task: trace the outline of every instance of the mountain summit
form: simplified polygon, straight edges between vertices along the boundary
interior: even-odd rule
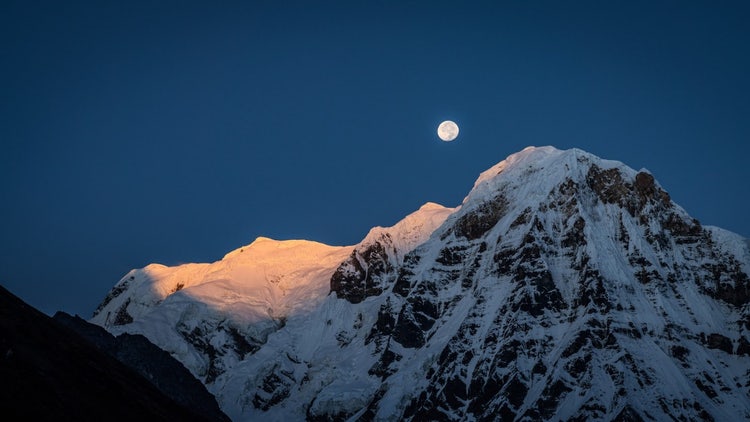
[[[528,147],[482,173],[460,207],[452,209],[429,203],[391,228],[374,228],[358,246],[332,247],[313,242],[260,239],[212,264],[189,264],[171,268],[155,265],[130,272],[112,289],[91,320],[113,332],[141,333],[181,361],[216,395],[222,410],[235,420],[667,420],[750,420],[750,252],[745,239],[721,229],[702,225],[674,202],[651,174],[575,149],[563,151],[550,147]]]

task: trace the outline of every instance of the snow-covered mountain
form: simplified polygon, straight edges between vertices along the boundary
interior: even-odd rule
[[[91,320],[113,332],[141,333],[184,363],[216,396],[223,410],[235,420],[669,420],[750,420],[750,251],[746,239],[718,228],[702,226],[677,205],[647,171],[636,171],[616,161],[604,160],[583,151],[529,147],[482,173],[460,207],[452,209],[429,203],[391,228],[374,228],[358,246],[334,247],[306,241],[278,241],[262,238],[212,264],[190,264],[170,268],[154,264],[128,273],[111,291]]]

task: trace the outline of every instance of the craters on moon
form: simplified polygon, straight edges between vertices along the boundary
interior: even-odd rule
[[[459,133],[459,129],[456,123],[449,120],[444,121],[438,126],[437,133],[441,140],[448,142],[455,140]]]

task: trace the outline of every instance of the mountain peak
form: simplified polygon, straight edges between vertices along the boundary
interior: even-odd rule
[[[303,249],[308,251],[330,249],[337,248],[337,246],[332,246],[319,242],[308,240],[298,239],[278,240],[267,237],[260,236],[248,245],[238,248],[226,254],[222,260],[233,259],[251,256],[256,257],[260,255],[264,256],[268,255],[272,255],[280,251],[294,249]]]
[[[432,202],[426,202],[426,203],[422,205],[419,209],[419,211],[437,210],[446,209],[446,207],[440,204]]]
[[[478,190],[482,192],[484,186],[491,185],[493,180],[502,175],[504,180],[516,179],[523,182],[530,182],[529,176],[536,174],[543,180],[549,180],[553,183],[563,178],[573,176],[578,168],[588,168],[589,164],[594,164],[603,168],[612,168],[616,167],[624,170],[629,174],[634,175],[635,171],[618,161],[606,160],[585,151],[576,148],[561,150],[551,146],[545,146],[539,147],[529,146],[520,151],[509,156],[480,174],[474,185],[472,191]]]
[[[750,374],[750,254],[745,239],[717,228],[705,227],[674,203],[650,173],[576,149],[561,150],[548,146],[530,147],[513,154],[481,174],[460,207],[451,209],[429,202],[390,227],[374,227],[357,246],[333,247],[306,241],[276,241],[261,237],[217,263],[135,270],[114,287],[94,321],[116,332],[142,333],[179,359],[215,393],[225,412],[238,419],[299,420],[359,419],[372,420],[580,420],[715,419],[750,418],[747,380]]]
[[[506,170],[515,166],[522,166],[526,164],[538,166],[547,160],[561,155],[564,151],[558,149],[552,146],[543,146],[541,147],[529,146],[520,151],[512,154],[503,160],[481,173],[474,185],[475,188],[482,183],[492,179],[499,174]]]
[[[592,187],[596,189],[613,189],[612,184],[623,185],[623,189],[618,189],[621,193],[629,189],[625,185],[634,186],[636,177],[641,173],[642,183],[653,185],[653,189],[662,191],[651,174],[646,171],[638,172],[618,161],[606,160],[579,149],[560,150],[551,146],[543,147],[529,147],[508,157],[480,174],[472,189],[462,202],[461,213],[467,213],[489,202],[495,201],[501,197],[513,207],[523,209],[544,200],[564,183],[572,183],[580,187],[588,186],[596,178],[606,178],[600,181],[604,185]]]

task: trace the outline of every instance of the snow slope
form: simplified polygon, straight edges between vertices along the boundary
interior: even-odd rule
[[[460,207],[450,209],[429,203],[391,228],[374,228],[360,244],[349,247],[332,247],[312,242],[259,240],[213,264],[192,264],[171,268],[153,265],[130,273],[114,287],[92,320],[114,332],[141,333],[182,361],[215,394],[223,410],[235,420],[498,420],[663,420],[667,419],[750,420],[750,254],[746,240],[722,229],[702,226],[674,202],[651,174],[574,149],[563,151],[550,147],[528,147],[482,173]]]
[[[182,362],[211,389],[217,376],[231,369],[249,353],[255,353],[267,340],[268,335],[285,326],[288,321],[307,320],[330,292],[330,279],[338,266],[359,249],[380,242],[387,242],[394,264],[398,265],[407,251],[423,241],[453,210],[429,202],[391,228],[375,227],[358,246],[334,247],[315,242],[300,240],[278,241],[260,237],[251,244],[228,253],[222,260],[209,264],[186,264],[174,267],[153,264],[129,272],[114,287],[96,311],[90,322],[103,326],[114,333],[141,333]]]

